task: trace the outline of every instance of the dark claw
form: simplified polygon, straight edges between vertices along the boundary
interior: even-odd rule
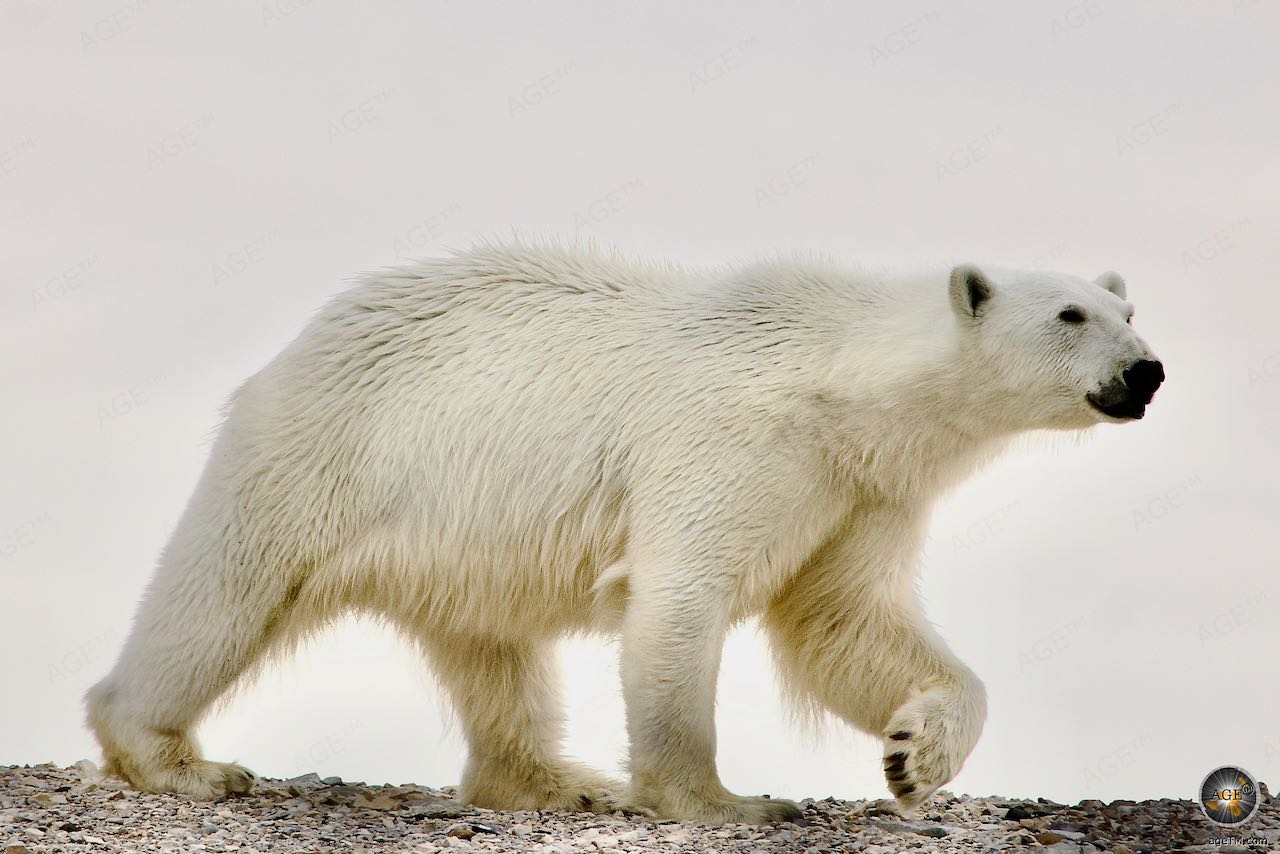
[[[911,738],[912,734],[906,731],[900,731],[893,733],[890,737],[890,739],[897,741],[907,740]]]
[[[884,760],[887,768],[893,765],[904,765],[907,759],[907,754],[903,752],[898,752],[888,756]]]
[[[910,784],[900,787],[890,787],[891,792],[897,797],[901,798],[910,795],[914,793],[915,789],[914,784]]]
[[[891,773],[886,773],[886,779],[891,782],[900,782],[906,780],[909,776],[905,771],[901,770]]]

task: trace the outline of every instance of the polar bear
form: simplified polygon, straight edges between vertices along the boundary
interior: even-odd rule
[[[141,789],[215,798],[249,790],[253,772],[202,758],[192,731],[211,706],[262,661],[346,612],[364,612],[390,621],[418,645],[455,706],[470,748],[460,794],[475,805],[506,809],[593,810],[620,808],[703,822],[774,822],[800,814],[793,801],[732,794],[718,780],[713,709],[722,639],[735,623],[756,616],[764,625],[789,696],[883,739],[888,787],[908,811],[955,775],[980,735],[986,707],[983,685],[928,626],[912,588],[915,566],[933,501],[1023,430],[1080,428],[1141,418],[1164,374],[1160,363],[1131,325],[1123,280],[1112,272],[1095,279],[967,265],[925,273],[871,274],[808,255],[713,271],[636,263],[596,249],[516,243],[480,248],[375,274],[331,301],[278,357],[234,392],[205,470],[150,583],[119,661],[87,695],[88,719],[111,769]],[[625,785],[561,757],[562,715],[552,648],[560,636],[585,630],[620,636],[631,780]]]

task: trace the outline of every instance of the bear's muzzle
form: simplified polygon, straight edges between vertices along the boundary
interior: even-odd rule
[[[1162,362],[1156,360],[1140,359],[1125,368],[1119,378],[1114,379],[1098,392],[1087,395],[1089,402],[1102,413],[1114,418],[1139,419],[1143,417],[1146,407],[1165,378]]]

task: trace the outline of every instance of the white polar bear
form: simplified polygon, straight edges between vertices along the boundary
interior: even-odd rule
[[[494,245],[376,275],[334,299],[278,357],[235,392],[206,469],[161,559],[116,668],[88,694],[89,719],[112,770],[143,789],[211,798],[248,790],[255,778],[246,768],[203,760],[191,732],[209,708],[261,660],[348,611],[388,618],[420,646],[458,711],[471,749],[460,791],[470,802],[491,808],[573,810],[622,807],[706,822],[766,822],[797,816],[792,801],[730,794],[716,775],[713,706],[723,637],[736,621],[761,617],[790,695],[884,739],[887,783],[905,811],[955,775],[979,736],[985,716],[985,689],[929,628],[912,589],[915,564],[933,501],[1021,430],[1080,428],[1141,417],[1164,372],[1131,326],[1123,281],[1110,272],[1093,283],[1066,275],[963,266],[927,274],[880,276],[806,258],[714,272],[635,264],[595,250]],[[562,717],[552,645],[567,632],[619,633],[630,755],[628,787],[561,757]]]

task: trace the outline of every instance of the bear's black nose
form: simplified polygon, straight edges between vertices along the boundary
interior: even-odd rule
[[[1142,359],[1136,362],[1123,371],[1123,380],[1133,397],[1145,403],[1149,402],[1165,377],[1162,362]]]

